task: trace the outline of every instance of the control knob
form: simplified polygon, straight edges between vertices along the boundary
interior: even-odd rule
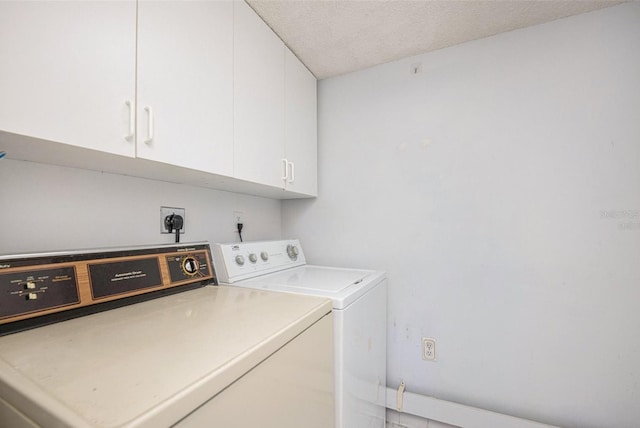
[[[298,248],[294,245],[289,244],[288,246],[287,244],[287,253],[290,259],[295,261],[296,260],[299,253]]]
[[[251,263],[256,263],[257,261],[257,255],[255,253],[251,253],[250,255],[249,253],[249,259]]]
[[[268,253],[266,251],[262,251],[260,254],[262,260],[266,262],[267,260],[268,262],[269,257]]]
[[[243,266],[245,262],[245,260],[243,256],[242,255],[238,255],[235,257],[235,261],[239,266]]]
[[[193,276],[197,274],[199,270],[199,264],[197,260],[193,257],[192,256],[188,256],[183,259],[182,265],[182,269],[184,273],[188,276]]]

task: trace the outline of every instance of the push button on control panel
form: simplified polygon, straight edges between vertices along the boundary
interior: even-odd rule
[[[26,299],[29,300],[36,300],[38,297],[37,293],[29,293],[26,295]]]

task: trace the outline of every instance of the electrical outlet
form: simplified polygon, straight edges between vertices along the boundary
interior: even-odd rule
[[[185,208],[167,207],[160,207],[160,224],[161,234],[175,234],[175,232],[170,232],[166,229],[165,224],[165,218],[169,215],[174,214],[182,216],[184,222],[181,230],[180,231],[181,234],[184,234],[186,229],[186,213]]]
[[[436,343],[435,339],[431,338],[426,338],[422,337],[422,359],[429,361],[435,361],[436,357]]]
[[[243,223],[244,225],[244,212],[242,211],[233,211],[233,221],[232,225],[233,229],[233,233],[237,233],[237,224],[239,223]]]

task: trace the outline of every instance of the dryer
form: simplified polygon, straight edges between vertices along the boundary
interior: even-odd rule
[[[334,355],[336,428],[385,427],[386,349],[386,332],[387,282],[385,272],[372,270],[350,269],[307,264],[305,256],[299,240],[287,240],[215,244],[213,251],[214,263],[218,276],[219,284],[240,287],[325,297],[332,300],[334,320]]]
[[[104,428],[208,427],[212,426],[281,428],[334,427],[333,325],[331,300],[316,297],[216,286],[209,245],[205,242],[164,245],[0,256],[0,427],[22,428],[49,427]]]

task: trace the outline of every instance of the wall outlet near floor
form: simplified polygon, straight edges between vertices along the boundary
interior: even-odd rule
[[[184,234],[186,227],[186,212],[185,208],[168,207],[164,207],[160,206],[160,222],[161,234],[167,234],[171,233],[175,234],[175,231],[171,232],[168,231],[165,226],[165,218],[169,215],[174,214],[182,216],[183,220],[183,226],[181,230],[180,229],[180,234]]]
[[[422,359],[429,361],[436,361],[436,340],[433,338],[426,338],[422,337]]]

